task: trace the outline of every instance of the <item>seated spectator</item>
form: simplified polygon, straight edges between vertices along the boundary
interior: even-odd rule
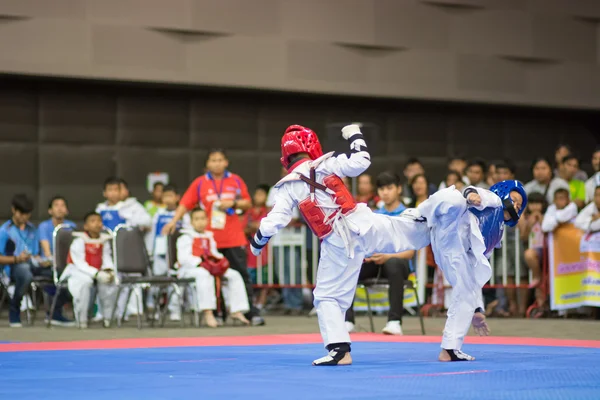
[[[544,233],[548,233],[552,232],[561,225],[570,222],[577,217],[578,211],[577,205],[574,202],[570,201],[570,193],[565,189],[558,189],[554,195],[554,203],[548,207],[542,222],[542,230]]]
[[[447,174],[445,180],[441,183],[443,183],[444,188],[449,187],[453,185],[455,186],[457,190],[462,191],[466,186],[462,176],[457,172],[452,170],[450,170]]]
[[[374,254],[363,263],[359,276],[359,280],[378,277],[381,268],[381,276],[388,279],[389,283],[388,295],[390,306],[387,323],[382,332],[391,335],[402,335],[401,325],[403,312],[404,284],[410,273],[410,260],[414,257],[415,251],[407,251],[402,253],[392,254]],[[384,172],[378,176],[376,184],[379,196],[385,205],[374,212],[392,216],[398,216],[406,209],[400,201],[402,190],[400,178],[396,173]],[[354,312],[352,306],[346,313],[346,326],[349,332],[354,331]]]
[[[366,173],[362,173],[357,179],[357,194],[355,199],[357,203],[365,203],[369,208],[373,209],[377,209],[377,204],[380,200],[374,191],[374,187],[372,177]]]
[[[51,218],[40,223],[38,227],[38,233],[40,241],[41,251],[42,255],[48,259],[52,259],[53,253],[53,234],[56,227],[62,224],[75,228],[76,224],[70,220],[66,220],[66,216],[68,215],[68,207],[66,199],[61,196],[55,196],[50,201],[48,211]]]
[[[579,160],[573,155],[566,155],[559,165],[559,177],[569,183],[571,199],[577,206],[580,210],[585,205],[586,195],[585,182],[574,178],[579,168]]]
[[[143,231],[149,231],[151,227],[152,218],[143,205],[135,198],[130,196],[129,188],[127,182],[121,178],[120,181],[120,199],[123,203],[120,209],[121,214],[123,215],[128,225],[140,228]]]
[[[159,276],[164,276],[169,274],[169,267],[167,263],[167,236],[162,233],[163,227],[173,219],[177,208],[180,197],[175,187],[171,185],[168,185],[163,188],[161,202],[165,207],[157,210],[153,217],[152,227],[147,237],[147,246],[153,258],[152,270],[154,275]],[[170,313],[169,317],[171,321],[181,321],[181,311],[178,304],[179,299],[176,293],[170,294],[170,300],[168,307]],[[153,316],[155,308],[155,297],[158,295],[159,287],[153,287],[147,299],[146,303],[149,313]],[[177,226],[178,229],[190,226],[189,214],[185,214],[182,221],[178,221]]]
[[[464,182],[464,186],[469,185],[469,181],[465,174],[465,171],[467,164],[466,158],[460,156],[450,158],[447,165],[448,171],[452,172],[456,172],[461,178],[462,182]],[[444,189],[444,188],[448,187],[445,180],[439,184],[438,190]],[[463,189],[458,189],[461,190]]]
[[[103,194],[106,201],[97,205],[96,212],[100,214],[102,218],[104,226],[112,231],[120,224],[127,224],[134,227],[149,228],[151,224],[151,220],[150,216],[142,205],[134,198],[129,197],[129,191],[124,180],[114,177],[110,177],[105,181]]]
[[[488,186],[490,187],[494,185],[496,183],[500,181],[497,176],[497,165],[495,164],[489,164],[486,173],[485,181]]]
[[[524,185],[524,189],[528,195],[535,192],[543,193],[549,205],[554,202],[554,193],[557,189],[562,188],[569,190],[569,183],[558,177],[553,177],[549,160],[542,157],[537,157],[532,164],[533,180]]]
[[[204,321],[210,328],[215,328],[219,325],[213,313],[217,308],[217,297],[215,285],[215,276],[222,276],[227,279],[223,283],[223,295],[227,300],[231,318],[236,321],[241,321],[245,326],[250,324],[243,314],[250,310],[244,281],[240,273],[229,266],[227,261],[222,254],[218,252],[216,243],[212,232],[204,230],[208,224],[206,212],[199,208],[195,208],[190,213],[192,229],[182,229],[182,234],[177,241],[177,256],[180,267],[178,273],[179,278],[194,278],[196,282],[196,309],[202,312]]]
[[[428,189],[430,185],[428,180],[425,175],[421,174],[414,176],[410,183],[410,189],[412,193],[412,200],[409,207],[415,208],[429,197],[430,193]]]
[[[565,156],[573,154],[572,148],[566,144],[559,144],[555,151],[555,163],[556,167],[554,171],[554,176],[560,176],[560,166]],[[585,181],[588,179],[586,172],[578,168],[574,175],[574,179]]]
[[[579,214],[575,220],[575,226],[581,230],[585,232],[595,232],[600,231],[600,186],[596,186],[594,194],[594,201],[586,206]]]
[[[469,180],[470,185],[486,189],[490,189],[485,180],[486,178],[485,174],[486,172],[486,165],[484,161],[479,159],[474,159],[469,162],[466,169],[466,175]]]
[[[416,175],[425,175],[425,169],[423,165],[419,159],[415,158],[410,158],[407,162],[404,169],[404,174],[406,181],[402,188],[402,195],[403,195],[405,204],[409,204],[414,201],[414,195],[411,190],[410,183]],[[431,184],[427,187],[428,195],[434,194],[437,189],[435,185]]]
[[[541,265],[543,257],[544,238],[541,226],[547,207],[546,199],[542,193],[535,192],[528,195],[528,203],[524,215],[524,221],[519,228],[529,237],[528,247],[524,254],[525,261],[528,267],[532,272],[532,279],[529,286],[533,288],[539,285],[541,278]]]
[[[594,192],[596,187],[600,185],[600,145],[595,150],[592,157],[592,166],[595,173],[587,180],[586,185],[586,203],[592,202],[594,199]]]
[[[269,193],[269,185],[262,184],[257,186],[254,192],[252,200],[252,207],[246,213],[244,223],[246,236],[250,240],[257,231],[260,225],[260,221],[267,216],[269,209],[266,204]],[[259,256],[254,256],[251,252],[248,246],[247,253],[248,260],[247,265],[253,285],[259,284],[258,275],[258,267],[261,266],[261,277],[260,284],[268,284],[268,254],[267,245]],[[262,311],[265,306],[267,301],[268,289],[264,288],[259,291],[255,304],[258,309]]]
[[[164,207],[162,200],[163,191],[165,186],[163,182],[157,182],[153,185],[152,198],[144,203],[144,207],[150,216],[153,217],[159,209]]]
[[[74,239],[70,247],[67,262],[67,266],[61,275],[61,279],[68,279],[68,289],[72,296],[75,316],[80,328],[85,330],[88,326],[88,316],[93,292],[96,285],[99,300],[105,312],[104,326],[108,326],[111,319],[111,313],[116,302],[117,288],[114,284],[114,267],[112,258],[111,243],[112,238],[110,234],[102,233],[103,225],[101,217],[98,213],[90,212],[84,218],[84,232],[73,232]]]
[[[0,265],[4,269],[8,268],[11,280],[15,286],[15,292],[10,302],[9,319],[9,327],[22,327],[20,316],[21,300],[29,289],[34,276],[44,276],[49,278],[53,276],[50,259],[40,256],[40,248],[39,239],[36,227],[29,221],[34,207],[32,201],[23,194],[13,196],[12,203],[12,218],[0,227]],[[64,292],[59,295],[56,304],[56,310],[51,320],[52,325],[67,326],[74,326],[74,322],[67,319],[62,315],[62,307],[69,297]]]

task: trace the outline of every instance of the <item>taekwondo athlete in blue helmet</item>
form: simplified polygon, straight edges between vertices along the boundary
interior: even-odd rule
[[[436,262],[453,288],[439,357],[439,361],[472,361],[476,359],[460,350],[471,323],[479,336],[489,335],[490,331],[485,320],[482,288],[491,278],[491,268],[488,259],[494,248],[499,247],[503,235],[504,225],[515,226],[527,204],[527,197],[522,184],[514,179],[497,183],[488,190],[471,186],[466,188],[462,193],[453,186],[437,192],[419,206],[418,210],[421,216],[426,218],[430,229],[431,243]]]

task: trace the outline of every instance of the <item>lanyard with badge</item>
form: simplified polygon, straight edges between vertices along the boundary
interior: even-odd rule
[[[211,219],[210,224],[211,228],[217,230],[221,230],[225,228],[227,214],[225,212],[219,209],[221,202],[221,196],[223,189],[224,182],[225,176],[221,179],[220,187],[217,191],[217,186],[215,181],[212,175],[208,175],[211,181],[218,199],[213,202],[211,212]]]

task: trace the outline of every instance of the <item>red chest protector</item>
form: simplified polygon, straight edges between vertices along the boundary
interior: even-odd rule
[[[101,268],[103,261],[103,244],[97,243],[85,243],[85,259],[88,264],[93,267],[99,270]],[[67,258],[67,264],[73,263],[70,251]]]
[[[316,176],[315,167],[310,168],[310,179],[300,174],[300,179],[309,185],[310,189],[310,196],[299,203],[299,210],[313,233],[321,240],[331,234],[333,230],[332,226],[324,223],[326,217],[324,212],[317,204],[316,198],[314,194],[317,188],[329,194],[340,208],[339,212],[346,216],[356,208],[356,203],[352,195],[339,176],[333,174],[328,176],[323,179],[323,184],[316,182]]]
[[[226,272],[229,267],[229,261],[225,258],[219,259],[211,255],[210,248],[210,241],[208,238],[199,238],[194,238],[192,249],[192,253],[194,256],[201,257],[203,262],[199,265],[209,271],[213,276],[222,276]]]

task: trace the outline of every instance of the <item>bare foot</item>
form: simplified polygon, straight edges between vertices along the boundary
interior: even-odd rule
[[[472,324],[475,331],[479,336],[488,336],[491,332],[491,331],[487,324],[485,315],[482,313],[479,312],[475,313],[472,320]]]
[[[539,286],[541,282],[541,279],[539,278],[533,278],[528,287],[531,289],[535,288]]]
[[[241,312],[235,312],[237,313],[232,313],[230,317],[234,320],[240,321],[242,324],[246,325],[250,325],[250,323]]]
[[[213,310],[205,310],[203,313],[203,318],[206,325],[211,328],[216,328],[218,327],[218,323],[216,319],[213,314]]]

